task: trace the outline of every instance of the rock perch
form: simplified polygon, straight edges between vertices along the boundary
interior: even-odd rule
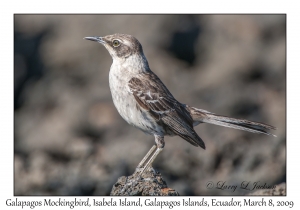
[[[166,183],[163,179],[160,172],[152,168],[149,170],[144,172],[141,179],[140,177],[139,179],[139,173],[134,174],[127,177],[125,176],[120,177],[113,187],[110,194],[112,196],[179,196],[179,193],[173,189],[169,188],[168,187]]]

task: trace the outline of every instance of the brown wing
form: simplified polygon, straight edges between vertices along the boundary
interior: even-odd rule
[[[160,121],[176,134],[195,146],[199,146],[205,149],[205,145],[201,138],[196,133],[193,128],[193,119],[183,105],[176,100],[160,80],[153,72],[140,74],[136,77],[132,78],[129,82],[129,87],[135,98],[139,106],[146,111],[150,112],[155,119]]]

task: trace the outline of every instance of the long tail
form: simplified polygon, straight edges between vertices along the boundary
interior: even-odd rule
[[[190,113],[192,117],[194,122],[194,126],[199,124],[200,123],[208,123],[226,127],[243,130],[246,131],[256,133],[260,133],[273,136],[276,137],[276,135],[269,133],[269,130],[276,130],[276,127],[262,123],[258,122],[255,122],[243,119],[237,119],[219,115],[203,110],[192,107],[186,106],[187,109]]]

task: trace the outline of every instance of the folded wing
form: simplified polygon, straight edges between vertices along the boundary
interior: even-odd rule
[[[128,85],[132,93],[136,100],[139,107],[145,111],[149,112],[154,118],[157,121],[163,124],[176,134],[195,146],[199,146],[205,149],[205,145],[202,139],[196,133],[193,128],[193,120],[189,113],[183,105],[176,100],[160,80],[153,72],[140,74],[130,80]]]

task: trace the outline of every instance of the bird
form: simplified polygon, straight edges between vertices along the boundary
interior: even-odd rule
[[[246,131],[274,136],[269,130],[275,130],[275,127],[264,123],[251,121],[243,119],[237,119],[220,115],[179,102],[172,94],[155,73],[151,70],[147,60],[144,54],[142,46],[138,40],[132,35],[116,33],[116,34],[104,36],[95,36],[85,37],[84,39],[100,43],[105,47],[111,56],[113,61],[109,73],[109,84],[113,102],[118,112],[127,123],[141,130],[146,133],[154,136],[155,143],[136,168],[136,173],[142,174],[151,167],[154,160],[162,151],[165,145],[164,136],[179,136],[194,146],[206,149],[205,143],[194,130],[194,127],[201,123],[207,123]]]

